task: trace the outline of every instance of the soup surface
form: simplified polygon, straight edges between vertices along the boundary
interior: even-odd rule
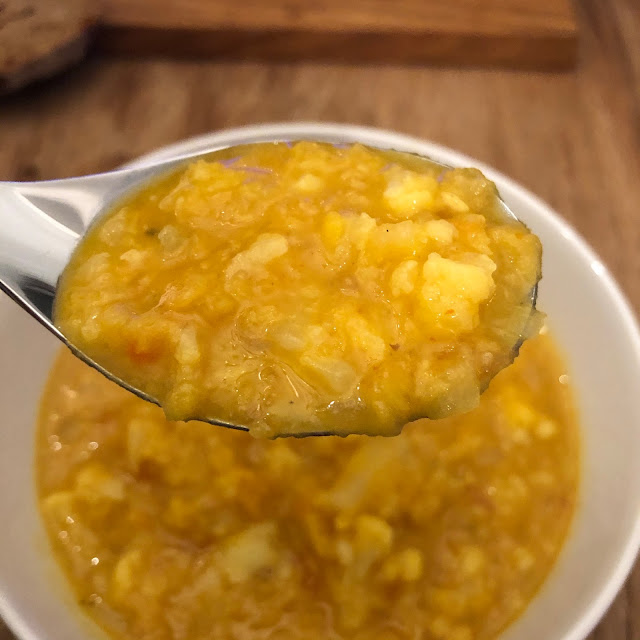
[[[42,404],[37,446],[37,467],[41,510],[51,542],[83,609],[115,637],[134,640],[299,640],[313,638],[342,640],[484,640],[492,638],[523,610],[549,572],[564,541],[575,504],[578,479],[578,436],[567,373],[548,335],[527,341],[514,365],[497,375],[476,409],[464,416],[409,424],[397,438],[339,437],[267,440],[197,422],[168,422],[159,408],[128,393],[64,351],[54,366]]]
[[[405,423],[417,417],[438,418],[472,409],[493,376],[512,361],[515,348],[532,323],[531,293],[540,276],[541,247],[538,238],[504,212],[493,184],[474,169],[445,170],[417,157],[354,146],[343,148],[302,141],[294,145],[262,144],[228,150],[191,164],[136,193],[95,225],[76,251],[60,283],[55,310],[56,324],[77,347],[122,379],[159,401],[171,419],[216,418],[249,427],[255,436],[320,432],[396,435]]]

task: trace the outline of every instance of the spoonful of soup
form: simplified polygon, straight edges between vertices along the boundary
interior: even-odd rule
[[[360,433],[394,436],[407,422],[422,417],[439,418],[473,409],[493,376],[512,362],[522,341],[536,326],[535,296],[541,272],[541,242],[505,207],[493,183],[475,169],[454,169],[411,154],[362,146],[300,141],[264,143],[235,147],[143,168],[50,182],[0,184],[0,285],[84,360],[135,393],[162,406],[170,419],[198,419],[265,437]]]

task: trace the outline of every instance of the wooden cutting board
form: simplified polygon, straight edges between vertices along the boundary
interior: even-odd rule
[[[496,66],[537,69],[571,68],[577,59],[577,23],[571,0],[104,0],[103,24],[97,33],[100,50],[123,54],[282,60],[315,59],[345,62],[404,63],[438,63],[455,65]]]

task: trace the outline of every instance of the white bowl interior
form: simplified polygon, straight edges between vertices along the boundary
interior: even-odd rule
[[[579,406],[583,444],[583,468],[579,507],[570,536],[551,575],[524,615],[503,634],[503,640],[579,640],[585,637],[612,600],[633,563],[640,539],[640,406],[636,389],[640,374],[640,339],[631,311],[607,271],[579,237],[544,204],[504,176],[474,160],[439,146],[392,133],[350,126],[306,123],[291,125],[261,125],[204,136],[168,147],[138,161],[146,162],[174,155],[197,152],[213,147],[267,139],[271,137],[356,140],[371,144],[418,152],[450,165],[480,166],[497,184],[503,197],[512,210],[540,236],[544,247],[544,278],[540,288],[539,307],[549,314],[551,326],[568,359]],[[34,427],[41,390],[59,343],[7,297],[0,294],[0,406],[3,417],[0,433],[0,519],[5,524],[0,530],[0,611],[16,633],[26,640],[84,640],[88,637],[104,637],[98,627],[79,614],[72,595],[50,553],[36,507],[33,466]]]

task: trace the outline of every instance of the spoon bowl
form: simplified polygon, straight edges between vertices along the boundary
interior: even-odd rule
[[[69,261],[74,250],[94,222],[116,205],[119,200],[161,176],[171,173],[185,163],[199,159],[205,159],[215,153],[236,148],[236,146],[222,145],[208,148],[196,153],[182,155],[140,167],[126,168],[99,174],[57,180],[34,182],[0,182],[0,288],[67,346],[75,355],[113,381],[145,400],[157,404],[158,400],[110,372],[68,340],[53,322],[53,308],[58,281]],[[372,148],[400,154],[447,171],[451,166],[411,152],[367,145]],[[194,416],[193,418],[219,426],[249,432],[248,427],[217,418]],[[296,437],[332,435],[330,431],[295,433]],[[274,137],[260,142],[290,143],[299,139]],[[517,221],[516,216],[499,196],[500,205],[506,215]],[[317,140],[345,147],[343,140],[324,137]],[[531,310],[536,309],[537,283],[531,291]],[[525,338],[521,337],[512,348],[515,356]]]

